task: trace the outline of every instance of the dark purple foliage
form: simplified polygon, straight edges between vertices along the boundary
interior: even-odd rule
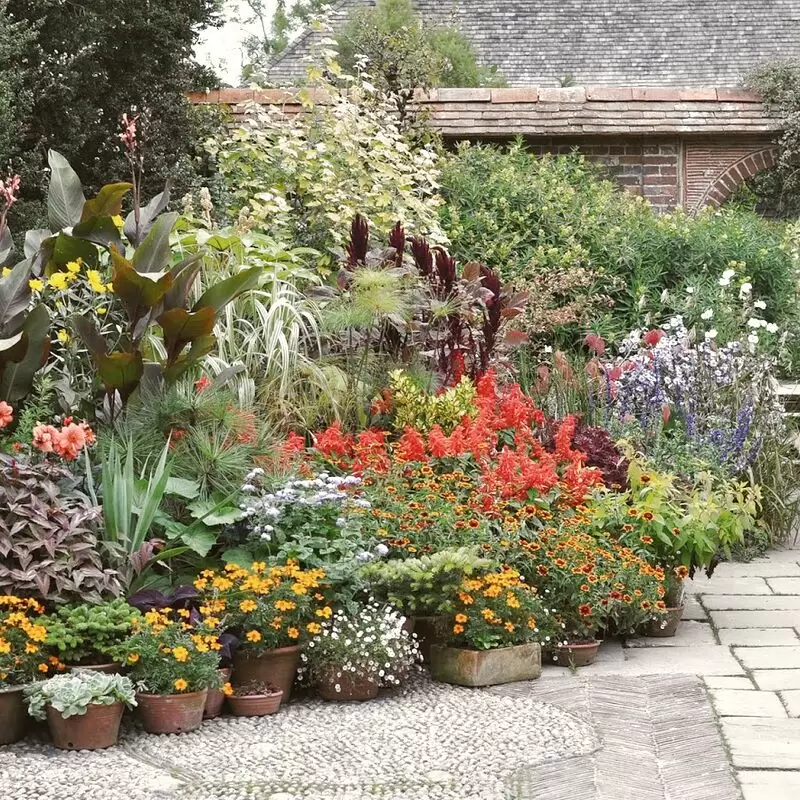
[[[579,428],[574,435],[572,444],[573,448],[585,454],[586,458],[586,466],[598,468],[602,472],[604,483],[611,488],[625,488],[629,482],[627,476],[629,463],[615,443],[608,430],[598,426]]]

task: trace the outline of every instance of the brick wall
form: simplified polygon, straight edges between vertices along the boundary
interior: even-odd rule
[[[528,143],[532,151],[540,155],[547,153],[568,153],[576,150],[592,161],[603,166],[607,174],[632,193],[644,197],[659,210],[665,211],[674,208],[678,203],[681,196],[680,187],[681,172],[680,168],[681,146],[680,139],[673,137],[657,139],[646,137],[629,137],[609,139],[552,139],[548,140],[530,139]]]

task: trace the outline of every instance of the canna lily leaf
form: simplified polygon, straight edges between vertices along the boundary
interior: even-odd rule
[[[148,277],[137,272],[132,263],[123,257],[116,249],[112,248],[111,253],[113,268],[113,286],[115,294],[121,299],[131,322],[135,323],[148,315],[159,303],[172,285],[173,279],[170,273],[163,274],[159,276]]]
[[[100,377],[107,393],[117,390],[124,402],[136,388],[141,380],[144,367],[141,353],[137,351],[132,353],[122,352],[115,352],[107,355],[99,354],[94,356]]]
[[[48,222],[52,231],[56,231],[76,225],[81,219],[85,201],[80,179],[64,156],[54,150],[48,150],[48,162],[51,172],[51,177],[47,197],[47,208]]]
[[[194,305],[192,310],[196,311],[204,307],[212,307],[218,312],[234,299],[240,295],[255,288],[259,285],[263,272],[261,268],[255,267],[246,269],[208,288]]]
[[[147,235],[136,249],[132,258],[133,267],[141,274],[158,273],[165,271],[170,263],[170,246],[169,242],[170,234],[179,216],[177,212],[163,214],[156,219]]]
[[[134,247],[138,247],[149,233],[154,221],[166,208],[170,199],[170,184],[168,181],[164,191],[157,195],[145,206],[139,209],[139,222],[137,227],[135,214],[132,210],[126,218],[123,230],[124,234]]]
[[[165,312],[158,317],[157,322],[162,328],[169,361],[174,361],[180,354],[186,344],[211,333],[214,328],[216,316],[215,310],[211,307],[206,307],[194,312],[189,312],[182,308],[175,308]]]
[[[28,394],[34,376],[46,363],[50,350],[50,340],[49,333],[50,317],[47,309],[42,303],[32,310],[26,319],[21,332],[27,339],[24,354],[19,360],[6,366],[0,379],[0,396],[13,403],[23,398]],[[2,364],[2,354],[0,354],[0,364]]]
[[[81,224],[95,217],[112,217],[120,214],[122,209],[122,202],[124,197],[133,187],[132,183],[121,182],[105,185],[100,189],[96,196],[85,202],[80,220]]]

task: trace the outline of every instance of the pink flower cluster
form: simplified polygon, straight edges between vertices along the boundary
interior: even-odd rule
[[[44,453],[55,453],[68,461],[75,460],[81,452],[85,446],[91,446],[95,441],[95,434],[86,422],[75,423],[71,417],[67,417],[60,429],[50,425],[39,424],[33,430],[33,446]]]
[[[0,429],[9,425],[13,420],[13,409],[7,402],[3,401],[0,404]]]

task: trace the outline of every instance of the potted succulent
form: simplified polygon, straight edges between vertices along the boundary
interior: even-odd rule
[[[47,720],[54,745],[59,749],[88,750],[101,749],[113,746],[117,742],[120,724],[125,706],[132,707],[136,705],[134,687],[129,678],[116,674],[106,674],[95,671],[78,671],[69,674],[57,675],[50,679],[29,685],[24,691],[30,716],[38,720]]]
[[[340,610],[324,623],[320,632],[311,640],[302,656],[303,672],[315,686],[318,693],[323,699],[344,701],[374,699],[382,687],[397,687],[407,680],[420,656],[416,639],[403,627],[404,617],[389,606],[370,600],[368,604],[350,613]]]
[[[65,670],[64,665],[54,656],[48,654],[45,648],[46,630],[40,623],[43,607],[34,599],[4,595],[0,597],[0,744],[9,744],[19,740],[25,735],[28,719],[22,690],[26,685]]]
[[[485,686],[538,678],[541,673],[541,649],[539,644],[551,622],[534,590],[520,578],[519,573],[509,568],[502,571],[464,579],[452,598],[453,610],[449,616],[442,644],[432,645],[430,668],[433,679],[464,686]]]
[[[282,566],[267,567],[263,562],[255,562],[248,570],[231,564],[219,575],[209,570],[202,572],[194,586],[202,593],[204,604],[222,604],[226,610],[226,624],[238,635],[239,643],[233,657],[232,684],[236,686],[252,683],[270,683],[281,689],[283,702],[289,699],[298,668],[302,641],[307,634],[316,634],[321,628],[321,623],[332,615],[332,609],[324,603],[324,597],[319,591],[322,570],[302,570],[294,561]]]
[[[129,673],[137,688],[136,700],[145,730],[152,733],[179,733],[193,730],[201,725],[208,691],[220,686],[217,619],[206,619],[194,625],[172,618],[168,609],[152,610],[145,614],[141,623],[134,623],[134,631],[122,647]]]
[[[493,566],[491,561],[478,555],[477,548],[464,547],[456,549],[445,549],[432,554],[402,559],[395,559],[371,563],[362,568],[361,576],[367,583],[373,596],[390,604],[412,620],[424,661],[428,661],[431,646],[436,640],[438,619],[450,611],[451,598],[465,577]]]
[[[283,693],[281,689],[273,684],[256,682],[251,682],[233,688],[229,683],[224,688],[224,692],[227,697],[228,705],[232,713],[236,716],[264,716],[276,713],[281,705]]]
[[[60,659],[69,667],[113,673],[121,670],[121,664],[115,660],[115,653],[122,641],[130,634],[132,621],[140,616],[140,612],[121,599],[99,603],[62,606],[53,613],[42,618],[42,623],[47,630],[47,644],[58,653]]]

